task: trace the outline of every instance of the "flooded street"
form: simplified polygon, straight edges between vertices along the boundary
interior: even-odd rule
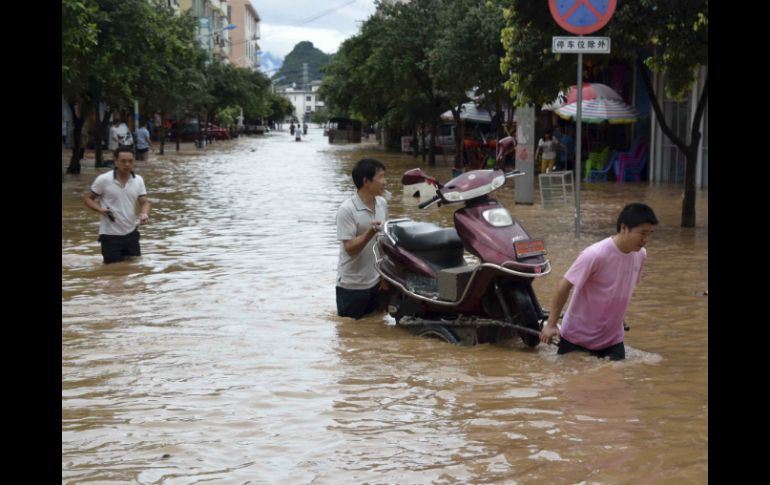
[[[62,194],[62,483],[220,484],[477,483],[536,484],[706,484],[708,458],[708,192],[697,192],[697,229],[680,229],[682,186],[603,183],[581,184],[582,238],[574,239],[574,207],[542,208],[536,188],[534,206],[515,205],[512,182],[494,194],[535,238],[544,236],[554,271],[534,284],[540,300],[547,308],[558,281],[584,247],[614,233],[617,214],[628,201],[649,203],[661,221],[649,246],[647,265],[628,311],[627,361],[610,362],[579,354],[557,357],[554,345],[528,350],[522,344],[461,347],[410,335],[384,314],[356,321],[336,316],[334,285],[338,252],[335,217],[338,205],[354,191],[349,170],[364,155],[380,159],[387,167],[390,218],[408,217],[450,225],[455,205],[418,210],[416,200],[404,195],[399,178],[406,169],[418,167],[446,182],[451,172],[451,159],[439,157],[436,169],[409,155],[385,153],[374,144],[329,145],[315,124],[299,144],[285,131],[227,142],[177,155],[167,145],[167,155],[136,163],[152,205],[149,225],[140,227],[142,258],[104,266],[98,245],[98,216],[84,207],[82,196],[99,173],[90,159],[79,176],[63,176]]]

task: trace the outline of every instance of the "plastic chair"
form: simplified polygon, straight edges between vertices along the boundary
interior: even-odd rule
[[[600,170],[595,169],[591,169],[588,176],[585,181],[588,182],[606,182],[608,178],[608,173],[613,170],[619,157],[619,153],[615,152],[610,159],[604,168]]]
[[[620,154],[618,158],[617,180],[618,184],[627,181],[640,181],[642,172],[645,168],[648,156],[648,148],[646,144],[641,144],[636,156],[626,153]]]
[[[610,149],[608,145],[605,148],[598,152],[590,152],[588,157],[585,162],[584,176],[584,180],[588,181],[589,175],[591,170],[603,170],[606,166],[606,164],[610,156]]]

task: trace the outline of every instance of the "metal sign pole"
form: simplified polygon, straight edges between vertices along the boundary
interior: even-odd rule
[[[580,239],[580,197],[582,134],[582,73],[583,53],[609,53],[609,38],[584,38],[583,36],[597,31],[604,27],[613,15],[617,4],[617,0],[548,0],[550,13],[558,25],[567,31],[578,35],[577,42],[572,42],[570,38],[553,37],[552,52],[578,52],[576,126],[575,203],[575,230],[576,238]],[[587,12],[579,14],[575,13],[577,8],[581,8]]]
[[[580,192],[582,143],[581,134],[582,122],[581,118],[582,112],[582,74],[583,54],[578,52],[577,83],[577,91],[576,136],[575,189],[575,207],[576,211],[575,228],[576,239],[580,239]]]

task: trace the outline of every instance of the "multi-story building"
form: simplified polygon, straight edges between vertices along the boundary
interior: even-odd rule
[[[307,86],[297,83],[293,83],[289,86],[276,86],[276,93],[282,96],[290,101],[295,109],[293,116],[299,120],[309,121],[310,114],[321,109],[324,105],[319,96],[318,91],[321,84],[321,80],[317,80],[310,82]]]
[[[227,1],[223,0],[179,0],[179,4],[182,11],[192,10],[193,15],[198,18],[198,37],[202,48],[208,52],[210,62],[217,59],[228,62],[230,49],[229,32],[226,28],[230,23]]]
[[[260,63],[259,53],[260,53],[258,41],[260,37],[260,17],[252,4],[251,0],[228,0],[229,18],[237,27],[229,32],[230,50],[229,59],[232,64],[258,71]]]

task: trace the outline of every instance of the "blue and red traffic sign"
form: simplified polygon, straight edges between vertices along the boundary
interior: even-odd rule
[[[605,26],[614,13],[616,6],[616,0],[549,0],[549,6],[552,16],[561,27],[569,32],[580,35],[589,34],[594,32]]]

